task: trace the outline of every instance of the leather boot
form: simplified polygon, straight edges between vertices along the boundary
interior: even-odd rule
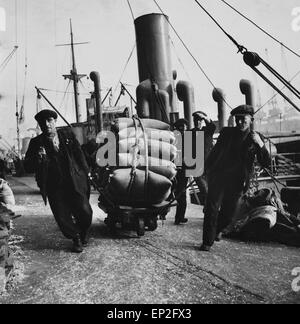
[[[83,247],[79,233],[76,237],[76,238],[73,239],[73,243],[72,252],[77,253],[82,253],[83,251]]]
[[[80,235],[80,239],[83,246],[83,247],[87,247],[89,242],[88,233],[86,232],[82,232]]]

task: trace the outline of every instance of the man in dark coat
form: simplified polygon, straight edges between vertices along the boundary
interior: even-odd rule
[[[186,170],[185,165],[180,166],[177,171],[176,182],[176,196],[178,196],[177,201],[177,206],[175,218],[175,225],[177,225],[184,224],[188,222],[188,220],[185,216],[187,205],[186,190],[188,183],[188,179],[189,179],[186,175]],[[187,129],[188,125],[188,123],[186,119],[178,119],[174,124],[174,129],[181,133],[183,146],[182,149],[182,154],[184,151],[184,134]]]
[[[231,128],[227,127],[222,130],[218,139],[217,143],[210,153],[206,161],[206,169],[208,181],[208,193],[205,211],[203,234],[203,244],[200,249],[203,251],[209,251],[220,233],[230,224],[235,212],[240,198],[249,188],[250,178],[253,173],[255,158],[257,157],[259,163],[264,167],[268,167],[271,162],[269,154],[260,135],[251,130],[253,122],[254,111],[253,107],[246,105],[242,105],[233,110],[231,114],[235,117],[237,127]]]
[[[92,209],[89,202],[90,192],[90,186],[88,178],[88,174],[89,170],[83,153],[77,140],[71,129],[57,130],[56,127],[57,115],[54,111],[48,110],[41,110],[35,117],[42,131],[42,134],[31,140],[25,159],[25,168],[28,173],[35,173],[37,182],[44,200],[47,204],[47,197],[54,216],[63,234],[69,239],[73,239],[73,252],[80,253],[83,251],[83,246],[87,244],[87,236],[92,220]]]
[[[0,178],[5,180],[6,178],[6,165],[4,159],[0,158]]]
[[[196,156],[196,148],[195,146],[197,142],[196,138],[199,132],[204,132],[204,157],[205,162],[210,152],[213,147],[213,137],[216,130],[216,127],[212,120],[208,117],[206,113],[201,111],[198,111],[193,114],[194,123],[195,127],[192,130],[192,136],[193,156]],[[203,176],[195,178],[198,187],[200,192],[200,201],[204,204],[206,199],[208,190],[206,176],[204,172]]]

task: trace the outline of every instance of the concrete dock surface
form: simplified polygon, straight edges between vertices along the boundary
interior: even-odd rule
[[[248,243],[226,239],[215,245],[210,253],[200,252],[199,248],[201,244],[203,220],[202,207],[189,204],[187,215],[189,223],[179,226],[174,226],[174,209],[164,222],[160,221],[157,231],[147,233],[141,239],[133,232],[118,232],[117,237],[112,237],[104,223],[105,215],[97,206],[98,194],[94,191],[91,198],[94,214],[90,243],[81,255],[70,253],[71,242],[63,237],[56,224],[49,207],[44,205],[33,178],[24,178],[10,178],[9,181],[14,192],[18,207],[18,212],[23,216],[14,221],[14,235],[23,237],[24,241],[20,245],[23,253],[16,259],[24,265],[24,277],[12,290],[0,298],[0,303],[27,304],[200,304],[239,304],[300,303],[300,294],[297,290],[296,278],[292,273],[293,269],[300,268],[300,257],[299,248],[272,243]]]

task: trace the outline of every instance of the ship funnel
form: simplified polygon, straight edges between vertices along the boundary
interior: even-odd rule
[[[137,98],[138,110],[140,117],[148,117],[158,119],[162,117],[164,121],[169,122],[170,113],[176,111],[176,97],[175,97],[173,73],[171,59],[171,54],[169,34],[169,24],[167,16],[160,14],[150,14],[139,17],[135,20],[136,38],[137,48],[138,64],[140,85],[137,90]],[[150,102],[150,97],[152,98]]]

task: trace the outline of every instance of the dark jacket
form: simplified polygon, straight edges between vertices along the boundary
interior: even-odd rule
[[[238,128],[226,127],[222,129],[222,130],[216,144],[210,153],[206,161],[207,173],[209,177],[220,177],[221,180],[227,179],[235,184],[240,184],[243,189],[247,190],[249,186],[250,178],[253,173],[255,158],[256,156],[261,167],[268,167],[271,162],[270,156],[265,146],[261,148],[252,140],[251,133],[243,140],[240,130]]]
[[[63,158],[63,166],[58,166],[62,171],[63,176],[62,179],[57,179],[65,182],[76,192],[80,195],[90,195],[90,189],[88,175],[89,169],[80,145],[71,129],[58,130],[58,134],[60,145],[60,154]],[[29,173],[35,173],[37,182],[44,200],[46,204],[49,187],[48,189],[47,185],[52,177],[58,177],[58,175],[53,172],[50,166],[52,153],[48,138],[42,134],[31,140],[25,158],[25,170]],[[41,159],[38,154],[40,147],[45,147],[47,155]],[[57,184],[59,186],[59,180]]]
[[[201,130],[194,128],[193,130],[192,128],[193,138],[192,144],[193,146],[193,156],[197,155],[196,154],[196,140],[197,132],[204,132],[204,155],[205,159],[207,158],[210,152],[213,147],[213,136],[216,130],[216,127],[214,123],[212,122],[208,123],[207,123],[205,127],[204,126]]]

